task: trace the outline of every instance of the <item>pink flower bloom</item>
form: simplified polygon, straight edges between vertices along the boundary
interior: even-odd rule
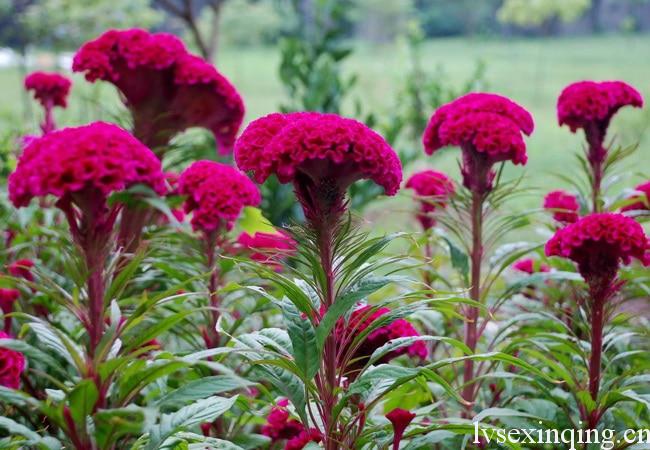
[[[15,301],[20,297],[20,293],[17,289],[9,288],[0,288],[0,309],[5,315],[11,313],[13,310],[13,305]]]
[[[402,439],[404,432],[408,426],[416,416],[416,415],[406,410],[399,408],[397,408],[386,414],[386,418],[390,421],[393,427],[393,432],[394,436],[393,441],[393,450],[399,450],[399,445]]]
[[[267,422],[262,428],[261,433],[270,438],[274,442],[291,439],[297,436],[304,430],[304,426],[297,420],[291,418],[287,408],[288,404],[287,398],[279,401],[277,405],[272,408],[267,418]]]
[[[29,259],[22,259],[15,261],[8,266],[8,270],[11,276],[18,278],[22,278],[30,282],[34,282],[34,277],[31,271],[34,265],[33,261]]]
[[[572,223],[578,221],[578,212],[580,207],[577,198],[571,194],[561,190],[550,191],[545,197],[543,205],[544,209],[551,211],[555,220],[562,223]]]
[[[159,161],[151,151],[125,131],[114,125],[99,122],[83,126],[58,130],[32,142],[20,156],[16,170],[9,176],[9,197],[16,207],[26,206],[32,198],[53,195],[63,201],[80,200],[86,194],[104,204],[106,197],[113,192],[121,191],[135,184],[147,184],[159,194],[165,193],[164,182]],[[97,203],[78,206],[98,207]]]
[[[639,193],[630,197],[630,200],[636,200],[635,202],[626,206],[620,209],[621,211],[640,210],[650,210],[650,181],[646,181],[646,182],[639,185],[634,189]]]
[[[418,332],[406,319],[397,319],[371,331],[355,350],[351,358],[352,364],[348,369],[355,371],[363,367],[374,351],[395,338],[420,336]],[[390,309],[385,307],[377,308],[367,305],[353,310],[347,322],[340,318],[336,326],[336,332],[338,336],[338,342],[347,347],[351,345],[354,338],[365,330],[372,324],[386,314],[390,313]],[[427,359],[428,353],[427,347],[423,341],[415,341],[411,345],[399,347],[381,358],[378,362],[385,363],[403,354],[407,354],[411,357],[422,359]],[[347,375],[355,377],[355,372]]]
[[[134,134],[152,148],[166,145],[173,136],[190,127],[201,127],[209,129],[213,133],[222,153],[229,153],[244,115],[243,101],[233,85],[210,64],[204,60],[188,53],[182,42],[175,36],[165,33],[150,33],[141,29],[110,30],[83,45],[74,57],[73,71],[84,72],[87,80],[93,82],[98,79],[113,83],[121,92],[134,118]]]
[[[34,72],[25,77],[24,84],[26,90],[34,92],[34,98],[39,101],[44,108],[51,108],[55,106],[59,106],[65,108],[67,105],[67,99],[71,86],[71,81],[67,78],[57,73]]]
[[[538,272],[550,272],[550,267],[545,264],[540,264],[531,258],[525,258],[519,260],[514,263],[512,267],[516,270],[524,273],[531,274],[531,275]]]
[[[237,242],[240,246],[247,250],[251,259],[266,264],[268,264],[278,269],[282,268],[278,261],[282,258],[295,253],[296,247],[296,243],[289,235],[282,231],[274,233],[256,232],[253,236],[245,232],[239,235]]]
[[[22,353],[2,347],[0,340],[0,385],[12,389],[18,389],[20,385],[20,378],[25,366],[25,359]],[[4,332],[0,331],[0,339],[11,339],[11,336]]]
[[[212,232],[222,227],[229,230],[245,206],[257,206],[261,200],[259,190],[251,180],[235,168],[224,164],[210,161],[197,161],[184,170],[179,178],[178,187],[179,194],[187,196],[185,203],[185,213],[193,212],[191,223],[195,231]]]
[[[302,450],[305,446],[311,442],[318,443],[322,441],[322,435],[318,429],[312,428],[311,429],[302,431],[296,436],[288,440],[285,446],[285,450]]]
[[[275,113],[253,121],[244,131],[235,146],[235,158],[240,169],[253,172],[255,180],[260,183],[264,182],[271,174],[275,174],[282,183],[292,182],[308,218],[343,210],[345,206],[343,200],[347,188],[358,179],[370,179],[384,188],[386,195],[394,195],[399,188],[402,176],[400,161],[394,151],[382,137],[360,122],[333,114],[304,112],[284,114]]]
[[[427,154],[431,154],[443,147],[451,145],[461,147],[463,154],[462,172],[464,185],[473,191],[483,193],[491,190],[494,173],[491,168],[494,163],[511,160],[514,164],[523,164],[527,163],[526,146],[521,133],[530,135],[535,127],[532,117],[525,109],[508,99],[499,95],[484,93],[469,93],[439,108],[432,117],[423,135],[423,145]]]
[[[546,243],[545,252],[547,256],[558,256],[570,259],[578,264],[578,269],[587,282],[591,284],[596,280],[604,280],[605,284],[609,284],[615,279],[620,263],[629,264],[633,257],[643,262],[650,263],[650,244],[641,225],[631,218],[620,214],[608,213],[599,213],[586,216],[576,222],[556,231],[555,235]]]
[[[435,221],[432,215],[436,207],[445,208],[447,199],[454,194],[455,190],[453,183],[446,174],[432,170],[424,170],[415,173],[409,178],[406,184],[406,188],[413,189],[420,204],[420,210],[417,217],[420,222],[422,227],[426,230],[431,228],[435,225]]]

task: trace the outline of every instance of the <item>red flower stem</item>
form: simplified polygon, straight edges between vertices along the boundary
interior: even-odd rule
[[[471,260],[471,280],[470,298],[479,303],[481,299],[481,265],[483,254],[482,236],[483,220],[483,207],[484,195],[476,192],[472,192],[471,217],[472,222],[471,229],[472,239]],[[466,309],[465,336],[465,344],[474,352],[476,349],[478,341],[478,328],[479,308],[471,306]],[[474,403],[475,391],[473,382],[474,376],[474,360],[467,359],[464,365],[463,381],[464,385],[462,396],[464,400],[470,403]],[[472,405],[467,405],[465,413],[466,418],[471,417]]]
[[[589,392],[593,401],[597,402],[599,392],[601,375],[601,367],[603,340],[604,316],[604,308],[606,299],[602,292],[594,292],[592,309],[591,314],[591,353],[589,363]],[[597,426],[600,416],[600,412],[598,406],[589,414],[588,421],[588,425],[589,429],[593,429]]]
[[[41,124],[41,128],[43,135],[47,134],[55,130],[56,126],[54,121],[52,112],[53,104],[52,100],[48,100],[44,106],[44,110],[45,114],[43,123]]]
[[[93,357],[96,349],[102,337],[104,321],[104,301],[105,283],[103,275],[103,259],[92,251],[86,250],[86,262],[89,273],[87,283],[89,306],[89,322],[90,356]]]
[[[607,154],[607,149],[603,144],[605,136],[605,129],[597,123],[593,123],[585,129],[585,133],[589,148],[587,158],[591,169],[592,183],[591,187],[592,203],[592,212],[595,213],[601,212],[600,200],[601,194],[601,187],[604,174],[603,167]]]
[[[218,294],[219,280],[219,272],[216,261],[215,252],[217,245],[217,241],[218,233],[213,231],[205,234],[205,239],[207,260],[207,264],[210,274],[208,284],[209,293],[210,317],[208,335],[210,340],[209,344],[211,349],[219,346],[220,337],[216,329],[217,324],[220,317],[220,299]]]

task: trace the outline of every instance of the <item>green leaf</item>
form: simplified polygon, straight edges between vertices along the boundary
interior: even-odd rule
[[[97,440],[100,448],[108,448],[117,441],[120,437],[128,435],[134,436],[138,436],[142,434],[146,424],[155,420],[155,410],[150,410],[133,405],[123,408],[98,410],[94,415],[93,419],[95,426],[95,437]]]
[[[465,280],[467,280],[469,273],[469,259],[467,255],[450,240],[442,235],[442,239],[448,244],[452,266],[455,269],[462,275]]]
[[[287,325],[287,330],[292,343],[293,355],[296,365],[307,380],[312,379],[318,371],[320,364],[322,354],[318,346],[314,328],[310,320],[302,316],[296,307],[288,299],[284,298],[280,305]]]
[[[68,403],[72,417],[79,428],[85,429],[86,417],[90,416],[99,397],[99,393],[95,384],[92,380],[84,379],[73,388],[68,395]]]
[[[27,447],[45,450],[57,450],[63,448],[60,442],[56,439],[50,436],[42,437],[38,434],[27,427],[14,421],[8,417],[0,416],[0,429],[5,429],[10,435],[23,437],[27,440],[20,441],[20,448],[27,448]],[[13,449],[18,447],[9,447]]]
[[[160,422],[149,429],[149,441],[146,446],[147,450],[157,450],[165,440],[178,432],[200,424],[206,422],[212,422],[217,418],[230,409],[236,402],[238,396],[228,398],[213,396],[196,402],[180,409],[176,412],[171,414],[163,414],[160,419]]]
[[[198,379],[182,385],[181,387],[167,394],[159,399],[156,403],[161,408],[180,405],[189,401],[193,401],[208,397],[212,395],[218,394],[248,387],[255,384],[242,378],[237,377],[233,375],[217,375]]]
[[[409,346],[415,342],[419,341],[432,342],[442,342],[447,343],[460,350],[466,355],[472,354],[472,350],[462,342],[456,339],[440,336],[434,336],[423,335],[417,336],[405,337],[393,339],[375,350],[366,364],[366,366],[372,365],[386,355],[402,347]]]
[[[249,206],[245,206],[239,219],[237,224],[246,232],[252,235],[257,232],[272,233],[277,233],[276,229],[271,224],[263,215],[261,210],[257,208]]]

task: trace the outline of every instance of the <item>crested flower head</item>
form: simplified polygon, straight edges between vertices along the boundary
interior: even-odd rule
[[[210,64],[204,60],[189,53],[181,41],[173,35],[165,33],[152,33],[139,29],[119,30],[110,30],[95,39],[84,44],[74,57],[73,71],[85,73],[86,79],[92,82],[99,79],[112,83],[120,90],[134,117],[134,134],[149,146],[156,147],[167,144],[174,135],[190,127],[204,127],[213,133],[222,153],[230,152],[244,115],[243,101],[233,85]]]
[[[24,81],[25,90],[33,91],[34,98],[40,102],[43,107],[48,108],[59,106],[65,108],[67,105],[67,99],[71,86],[71,81],[67,78],[57,73],[33,72],[26,77]]]
[[[1,341],[0,342],[0,386],[6,387],[12,389],[18,389],[20,385],[20,378],[25,366],[25,359],[23,354],[19,352],[3,347]],[[0,340],[5,339],[10,339],[11,337],[7,333],[0,331]]]
[[[576,222],[556,231],[554,236],[546,243],[545,252],[547,256],[558,256],[570,259],[578,264],[578,269],[587,282],[600,279],[611,282],[616,276],[620,263],[629,264],[633,257],[645,263],[650,263],[650,243],[641,225],[631,218],[621,214],[609,213],[598,213],[583,217]]]
[[[213,232],[222,227],[229,230],[245,206],[257,206],[261,200],[259,190],[251,180],[235,168],[225,164],[205,160],[195,162],[181,173],[178,183],[178,193],[187,197],[185,203],[185,213],[192,213],[191,225],[195,231]]]
[[[151,151],[128,133],[117,126],[101,122],[96,122],[83,126],[63,129],[53,132],[31,142],[20,157],[15,172],[9,176],[9,197],[16,207],[26,206],[32,198],[50,195],[69,199],[82,192],[91,192],[98,195],[104,199],[113,192],[121,191],[135,184],[147,184],[159,194],[165,191],[164,180],[160,163]]]
[[[454,184],[447,175],[441,172],[430,170],[425,170],[415,173],[409,178],[406,184],[406,188],[413,189],[420,204],[420,211],[417,216],[418,219],[425,230],[430,228],[435,224],[435,220],[431,216],[436,207],[445,208],[447,199],[455,192]]]
[[[296,247],[296,243],[289,235],[282,231],[273,233],[257,232],[252,235],[246,232],[241,233],[237,239],[237,244],[249,252],[249,256],[252,260],[267,264],[278,269],[282,268],[278,260],[295,253]]]
[[[245,129],[235,146],[235,158],[240,169],[253,172],[256,181],[261,183],[274,173],[282,183],[293,182],[298,196],[306,210],[322,201],[340,206],[348,186],[360,179],[369,179],[383,187],[386,195],[394,195],[399,188],[402,176],[400,160],[385,140],[378,134],[360,122],[333,114],[306,112],[286,114],[274,113],[254,121]],[[327,209],[333,205],[318,205]]]
[[[550,272],[550,267],[545,264],[541,264],[537,262],[531,258],[524,258],[515,262],[512,266],[512,268],[520,272],[526,273],[531,275],[538,272]]]
[[[0,288],[0,310],[5,314],[10,314],[13,310],[13,305],[15,301],[20,297],[20,293],[17,289],[11,288]]]
[[[643,107],[643,99],[640,93],[630,85],[621,81],[608,81],[602,82],[582,81],[571,84],[564,88],[558,99],[557,106],[557,112],[559,124],[568,126],[574,132],[581,128],[586,129],[594,123],[606,129],[612,116],[621,108],[625,106]]]
[[[364,340],[354,351],[352,369],[363,367],[374,351],[393,339],[419,336],[418,332],[411,323],[404,319],[396,319],[380,326],[369,333]],[[355,336],[361,333],[378,320],[385,320],[381,318],[392,311],[385,307],[376,308],[367,304],[358,308],[351,313],[346,323],[342,318],[337,322],[336,331],[340,342],[347,346],[351,343]],[[416,341],[409,345],[400,347],[383,356],[378,362],[385,363],[403,354],[424,360],[428,355],[427,347],[423,341]]]
[[[623,211],[640,210],[650,210],[650,181],[647,181],[635,187],[635,190],[638,191],[629,198],[633,203],[627,205],[620,209]]]
[[[555,220],[562,223],[572,223],[578,220],[579,203],[575,196],[562,190],[550,191],[545,197],[543,204],[544,209],[551,211]]]
[[[29,259],[19,259],[8,265],[8,270],[11,276],[24,279],[30,282],[34,282],[34,277],[31,271],[34,265],[33,261]]]
[[[310,442],[320,442],[322,438],[320,432],[316,429],[307,429],[297,420],[291,417],[288,407],[289,403],[287,399],[281,399],[271,410],[267,418],[266,424],[262,426],[261,433],[270,438],[272,443],[284,440],[286,440],[285,449],[300,450]]]
[[[463,162],[462,169],[464,185],[474,191],[485,192],[491,189],[494,174],[491,168],[494,163],[511,160],[514,164],[523,164],[527,163],[526,147],[522,134],[530,135],[535,127],[532,116],[522,107],[503,96],[485,93],[469,93],[439,108],[431,118],[423,135],[423,143],[426,154],[431,154],[445,146],[460,146],[463,152]]]
[[[409,411],[399,408],[397,408],[386,414],[386,418],[390,421],[393,427],[393,449],[399,449],[399,445],[405,431],[408,426],[413,420],[417,415]]]

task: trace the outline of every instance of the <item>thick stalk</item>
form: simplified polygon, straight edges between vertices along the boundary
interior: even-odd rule
[[[104,301],[105,283],[103,275],[103,261],[100,256],[91,251],[86,250],[86,262],[89,273],[87,283],[89,306],[89,321],[90,357],[94,356],[96,348],[101,340],[104,322]]]
[[[603,175],[602,170],[602,161],[593,161],[592,164],[592,211],[595,213],[601,212],[600,200],[601,192],[601,188]]]
[[[50,99],[44,107],[44,120],[42,124],[41,123],[41,128],[43,135],[47,134],[55,130],[56,126],[54,120],[52,112],[53,109],[53,105]]]
[[[600,291],[593,296],[593,302],[591,314],[591,353],[589,363],[589,392],[593,402],[597,401],[600,387],[603,339],[604,317],[604,312],[605,298]],[[588,425],[590,429],[594,429],[598,423],[600,414],[599,408],[595,408],[589,415],[588,420]]]
[[[208,270],[210,274],[208,283],[209,293],[209,305],[211,309],[208,334],[209,342],[209,348],[214,348],[219,346],[220,337],[216,329],[217,324],[220,317],[220,299],[218,294],[219,280],[219,272],[216,261],[215,253],[217,236],[216,232],[206,233],[205,239]]]
[[[479,303],[481,299],[481,265],[483,254],[482,234],[483,222],[483,207],[484,195],[474,192],[472,193],[471,215],[472,224],[471,229],[472,237],[471,260],[471,279],[470,298]],[[478,339],[478,328],[479,308],[471,306],[466,309],[465,336],[465,343],[473,352],[476,350]],[[475,388],[472,382],[474,378],[474,360],[466,360],[464,366],[464,373],[463,378],[464,386],[462,394],[463,399],[470,403],[474,403],[475,392]],[[468,418],[471,415],[472,405],[468,405],[465,413]]]

